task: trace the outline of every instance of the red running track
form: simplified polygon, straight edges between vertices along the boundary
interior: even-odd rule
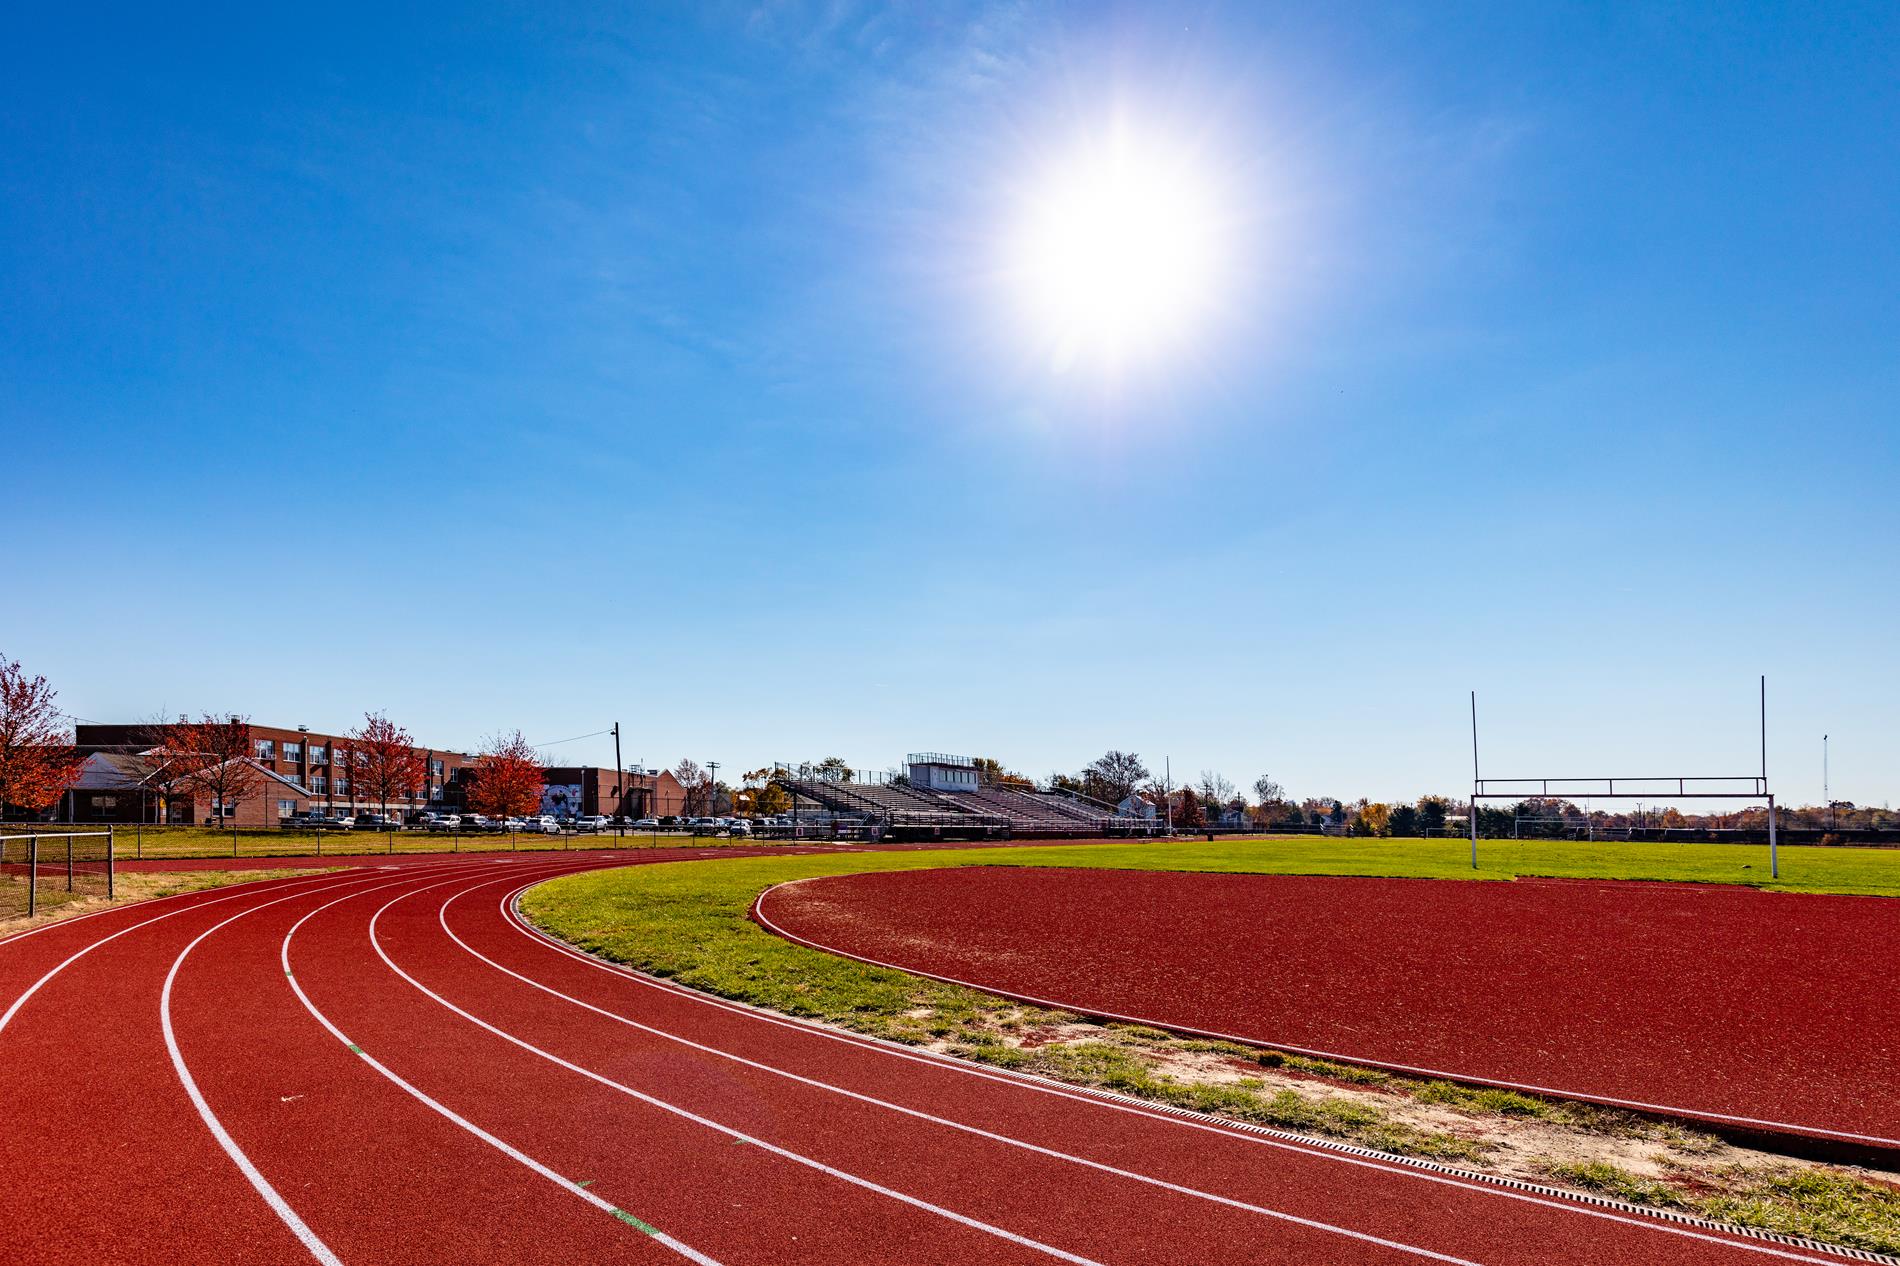
[[[1900,900],[1766,892],[1739,887],[1568,880],[1494,882],[976,867],[814,879],[770,889],[754,912],[767,927],[811,946],[1069,1009],[1418,1072],[1686,1115],[1751,1128],[1900,1148],[1900,1009],[1894,1008],[1889,948],[1900,943]]]
[[[1250,1263],[1613,1263],[1641,1266],[1837,1261],[1828,1255],[1661,1222],[1165,1114],[752,1011],[599,963],[540,936],[514,916],[511,896],[542,877],[630,861],[627,855],[451,858],[272,880],[166,899],[48,926],[0,943],[0,1162],[15,1192],[5,1233],[10,1259],[37,1262],[457,1263],[690,1262],[723,1264]]]

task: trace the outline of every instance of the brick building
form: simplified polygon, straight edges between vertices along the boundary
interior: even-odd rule
[[[543,812],[558,815],[566,813],[628,817],[632,819],[678,815],[684,811],[685,790],[669,770],[627,770],[623,780],[617,771],[600,767],[550,767],[544,770]]]
[[[61,820],[83,823],[206,823],[250,829],[273,827],[284,818],[308,812],[314,803],[305,787],[252,761],[244,762],[257,768],[252,787],[227,809],[206,792],[185,789],[167,778],[164,765],[133,752],[102,751],[87,755],[65,802]]]
[[[252,724],[247,727],[252,759],[269,778],[255,799],[269,803],[264,813],[268,825],[283,817],[311,810],[355,813],[380,811],[382,807],[352,787],[347,757],[352,740],[347,736]],[[427,763],[426,783],[389,802],[391,815],[405,815],[431,806],[461,808],[476,757],[447,749],[419,748]],[[168,725],[80,724],[75,727],[75,742],[81,753],[135,755],[160,743]],[[91,820],[133,821],[145,813],[145,820],[199,821],[212,811],[210,806],[188,805],[173,809],[157,808],[152,797],[123,796],[110,808],[123,816]],[[111,798],[116,792],[102,787],[75,793],[93,798]],[[239,818],[249,817],[247,806],[241,801],[236,808]],[[287,803],[296,807],[279,813]]]

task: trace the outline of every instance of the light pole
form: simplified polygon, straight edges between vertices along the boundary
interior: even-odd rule
[[[1824,770],[1824,801],[1827,808],[1828,828],[1831,833],[1835,829],[1835,824],[1834,802],[1832,800],[1829,773],[1829,736],[1824,733],[1823,740]]]

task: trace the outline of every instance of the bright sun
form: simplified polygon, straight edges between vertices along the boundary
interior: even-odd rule
[[[1032,188],[1011,241],[1008,269],[1035,338],[1045,341],[1054,365],[1063,369],[1091,360],[1113,370],[1168,353],[1201,329],[1215,298],[1222,257],[1223,212],[1213,185],[1189,150],[1119,126],[1046,171]]]

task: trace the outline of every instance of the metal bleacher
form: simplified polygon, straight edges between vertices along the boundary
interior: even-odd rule
[[[1112,806],[1064,794],[990,783],[967,790],[928,790],[897,781],[833,781],[803,778],[780,780],[787,791],[834,813],[861,818],[880,834],[903,838],[1085,837],[1144,834],[1154,829],[1147,820],[1122,816]]]

